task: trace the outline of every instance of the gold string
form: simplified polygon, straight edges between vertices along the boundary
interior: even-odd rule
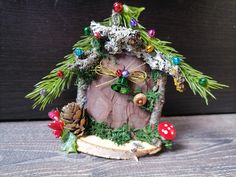
[[[141,83],[145,81],[147,77],[147,76],[146,72],[142,71],[135,71],[131,72],[128,78],[130,81],[137,84],[137,83]]]
[[[95,67],[95,70],[96,74],[100,75],[104,75],[109,76],[116,77],[116,71],[104,66],[103,65],[101,61],[100,64]]]
[[[112,82],[118,78],[115,78],[110,80],[95,86],[95,87],[99,87],[110,83],[111,82]]]
[[[137,67],[130,69],[130,72],[137,69],[138,68],[146,64],[146,62],[142,63],[142,64],[137,66]]]
[[[95,70],[96,74],[106,76],[110,76],[115,77],[115,78],[108,81],[100,84],[95,87],[101,87],[99,86],[105,85],[111,82],[112,82],[117,79],[116,72],[116,70],[112,69],[109,68],[104,66],[101,61],[100,64],[95,67]],[[133,71],[140,67],[146,64],[147,63],[144,63],[130,70],[129,71],[129,75],[128,80],[129,80],[134,83],[140,83],[144,82],[147,77],[147,73],[144,71]]]

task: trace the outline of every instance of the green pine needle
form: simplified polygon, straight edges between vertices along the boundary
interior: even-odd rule
[[[25,97],[34,101],[33,108],[33,109],[37,107],[38,106],[40,106],[40,110],[42,110],[49,104],[53,102],[56,98],[60,97],[61,93],[66,89],[69,89],[70,86],[74,77],[75,73],[68,68],[69,65],[74,63],[75,59],[75,57],[73,53],[66,56],[65,55],[64,61],[61,62],[57,64],[57,68],[53,69],[47,76],[43,77],[41,81],[35,85],[35,89]],[[84,50],[88,50],[92,48],[91,43],[91,42],[93,38],[90,36],[86,36],[88,37],[84,37],[74,45],[73,49],[78,47],[83,49]],[[57,73],[58,71],[62,71],[63,73],[63,77],[61,78],[57,77]],[[46,90],[46,95],[41,95],[40,92],[42,90]]]
[[[146,45],[150,44],[154,46],[154,48],[161,52],[165,57],[166,58],[170,61],[173,56],[176,56],[181,57],[182,61],[180,65],[180,70],[194,94],[198,93],[205,101],[207,105],[208,103],[208,96],[210,96],[215,99],[214,95],[211,92],[212,89],[221,89],[225,87],[229,87],[227,85],[221,84],[214,80],[212,78],[193,68],[184,61],[185,57],[184,56],[180,54],[173,48],[167,45],[172,43],[171,42],[165,41],[161,41],[160,39],[156,38],[150,38],[144,27],[140,24],[138,24],[138,25],[135,29],[140,31],[141,38],[142,38]],[[135,18],[137,21],[140,14],[144,9],[144,8],[131,7],[126,5],[124,5],[124,9],[121,15],[123,23],[123,27],[124,26],[128,28],[131,28],[130,24],[130,20],[134,18]],[[205,87],[201,86],[198,82],[200,78],[207,78],[208,82],[207,86]]]

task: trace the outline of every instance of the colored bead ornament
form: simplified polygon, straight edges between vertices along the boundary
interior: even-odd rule
[[[122,75],[122,70],[120,69],[119,68],[116,72],[116,76],[119,77],[123,76]]]
[[[89,35],[91,34],[91,30],[90,27],[85,27],[84,30],[84,35],[88,36]]]
[[[175,56],[173,57],[172,58],[172,62],[174,65],[178,65],[182,62],[181,61],[180,57],[176,56]]]
[[[64,74],[63,73],[63,72],[59,70],[57,73],[57,77],[62,78]]]
[[[81,48],[77,48],[74,50],[74,54],[78,57],[81,57],[84,53],[84,52]]]
[[[116,2],[113,4],[113,7],[114,11],[118,13],[122,12],[123,8],[123,7],[122,3]]]
[[[154,29],[152,29],[148,31],[149,38],[150,37],[152,38],[155,37],[156,33]]]
[[[145,94],[141,93],[137,94],[136,94],[133,99],[133,103],[137,106],[142,106],[146,104],[147,100],[147,98]]]
[[[99,32],[96,32],[95,31],[94,36],[98,41],[101,37],[101,34]]]
[[[46,89],[41,89],[39,93],[40,93],[41,96],[46,96],[47,94],[47,93]]]
[[[158,132],[160,136],[166,140],[173,140],[176,136],[176,131],[172,124],[171,124],[168,122],[163,122],[159,124],[158,127]]]
[[[198,82],[201,86],[206,87],[208,83],[208,82],[207,78],[200,78]]]
[[[146,46],[146,49],[145,49],[147,53],[151,53],[154,49],[154,46],[150,45]]]
[[[129,74],[128,70],[123,70],[122,72],[122,76],[126,78],[128,78]]]
[[[134,18],[130,20],[130,23],[131,27],[135,28],[136,26],[137,28],[138,23],[136,19],[135,20]]]

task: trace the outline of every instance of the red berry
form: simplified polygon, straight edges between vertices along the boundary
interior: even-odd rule
[[[123,6],[122,3],[116,2],[113,4],[113,8],[115,12],[119,13],[123,10]]]
[[[54,111],[54,115],[53,119],[57,121],[59,121],[60,117],[60,112],[57,110]]]
[[[48,112],[48,117],[52,119],[53,119],[54,115],[54,110],[51,110],[53,111]]]
[[[63,73],[63,72],[59,70],[57,73],[57,77],[58,77],[62,78],[64,74]]]
[[[116,76],[119,77],[123,76],[122,75],[122,70],[120,69],[119,68],[116,72]]]
[[[101,38],[101,34],[98,32],[94,32],[94,36],[96,39],[100,39]]]
[[[52,135],[53,133],[55,137],[58,138],[61,136],[62,132],[62,130],[53,130]]]
[[[165,139],[166,140],[172,140],[174,139],[176,135],[176,131],[172,124],[171,124],[168,122],[163,122],[159,124],[158,127],[158,131],[159,135]]]
[[[53,122],[48,124],[48,125],[51,129],[58,130],[63,130],[64,124],[63,122],[57,121],[53,121]]]
[[[59,121],[60,117],[60,112],[57,110],[53,110],[49,112],[48,115],[50,118],[56,121]]]

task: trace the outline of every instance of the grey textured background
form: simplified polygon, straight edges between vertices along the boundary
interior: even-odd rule
[[[1,134],[0,143],[0,177],[40,177],[44,176],[49,177],[137,177],[236,177],[236,144],[235,140],[236,132],[235,125],[236,114],[229,114],[227,115],[197,116],[164,118],[164,120],[169,121],[176,127],[177,132],[177,136],[174,142],[173,150],[161,152],[154,156],[140,158],[138,163],[134,160],[112,160],[95,157],[83,154],[66,154],[60,150],[60,142],[54,138],[47,126],[48,121],[41,121],[2,123],[0,125]]]

